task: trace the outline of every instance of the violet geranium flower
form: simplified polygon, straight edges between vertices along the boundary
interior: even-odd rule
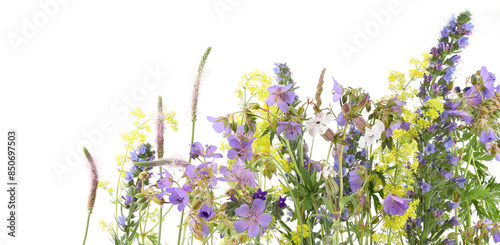
[[[218,153],[214,153],[217,149],[217,147],[212,145],[213,146],[208,146],[207,145],[206,150],[200,142],[194,142],[190,151],[190,156],[193,160],[194,159],[200,156],[201,156],[205,158],[221,158],[223,157],[222,154]]]
[[[220,133],[224,132],[225,137],[231,133],[231,128],[229,124],[225,125],[225,118],[223,117],[214,118],[214,117],[207,116],[208,121],[212,122],[214,130],[218,133]]]
[[[278,122],[277,134],[281,134],[284,130],[286,139],[293,141],[297,138],[298,135],[302,135],[301,123],[291,122]]]
[[[189,195],[188,197],[186,191],[180,188],[176,188],[172,191],[174,192],[169,196],[169,201],[174,205],[178,205],[177,209],[179,210],[177,211],[182,211],[187,205],[189,202]]]
[[[288,84],[290,85],[282,86],[276,85],[268,88],[268,92],[270,93],[269,97],[266,100],[266,104],[270,106],[273,106],[276,102],[279,109],[284,112],[288,111],[289,105],[293,103],[295,99],[295,93],[292,91],[288,91],[292,86],[294,84]]]
[[[234,222],[234,227],[236,231],[240,233],[245,232],[248,228],[248,237],[253,238],[260,234],[262,229],[266,227],[271,223],[272,219],[272,215],[263,212],[266,207],[266,202],[260,199],[255,199],[252,204],[252,209],[251,211],[247,204],[240,205],[240,207],[235,209],[235,213],[240,217],[245,218]]]
[[[229,143],[229,145],[233,148],[228,151],[228,153],[227,157],[230,159],[234,159],[238,158],[242,160],[249,160],[252,158],[253,154],[251,149],[251,145],[253,141],[255,138],[250,139],[250,141],[242,140],[236,136],[235,135],[231,135],[227,138]]]
[[[409,198],[402,198],[398,196],[390,194],[389,194],[384,201],[384,210],[387,214],[394,215],[398,215],[402,216],[408,208],[408,204],[413,200]]]
[[[199,217],[205,219],[205,221],[209,221],[215,214],[215,212],[211,206],[204,204],[199,210]]]
[[[480,136],[480,142],[483,143],[493,142],[493,141],[498,139],[498,137],[496,133],[492,130],[489,128],[486,130],[485,128],[482,132]]]

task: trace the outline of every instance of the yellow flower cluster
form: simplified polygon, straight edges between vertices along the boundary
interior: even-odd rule
[[[109,195],[113,196],[114,190],[112,187],[108,187],[109,183],[108,181],[99,181],[98,184],[98,188],[101,188],[105,190],[109,193]]]
[[[297,226],[297,231],[291,231],[292,237],[289,241],[283,232],[280,240],[281,244],[288,245],[301,244],[301,231],[302,233],[303,238],[305,238],[309,237],[310,234],[308,225],[304,224],[302,225],[303,231],[300,230],[302,230],[300,226]]]
[[[101,220],[99,224],[99,228],[100,227],[102,231],[105,231],[112,234],[113,232],[114,223],[113,222],[109,222],[109,223],[104,222],[104,220]]]
[[[266,74],[257,70],[253,71],[255,72],[250,72],[243,75],[242,78],[243,79],[238,85],[239,89],[235,91],[235,92],[240,100],[240,103],[244,103],[245,91],[239,88],[246,88],[246,90],[260,102],[265,102],[270,93],[266,89],[272,85],[272,78]],[[254,83],[250,82],[254,80]]]
[[[397,94],[399,99],[406,101],[409,99],[414,97],[418,92],[416,88],[410,86],[411,82],[415,81],[417,79],[422,77],[425,71],[425,69],[429,64],[429,59],[430,54],[424,52],[421,55],[421,59],[413,58],[409,61],[411,67],[409,71],[409,79],[407,79],[405,75],[400,72],[396,71],[390,71],[388,78],[388,89],[394,93],[383,98],[387,99],[392,98]]]
[[[425,116],[433,120],[438,118],[440,113],[442,113],[444,110],[444,103],[442,97],[440,97],[436,98],[430,99],[424,103],[424,105],[426,108],[425,112],[424,113]]]
[[[177,131],[178,129],[178,121],[179,120],[175,119],[176,114],[175,111],[171,111],[169,112],[164,104],[163,105],[163,109],[165,116],[165,120],[166,124],[170,126],[173,131]]]
[[[133,123],[133,125],[137,127],[136,128],[130,131],[126,132],[126,131],[121,133],[121,136],[125,143],[127,150],[133,150],[139,144],[145,142],[147,138],[147,134],[151,132],[151,130],[150,126],[146,122],[142,122],[142,120],[145,116],[144,112],[139,108],[137,108],[131,111],[132,118],[133,117],[137,118],[136,119]]]

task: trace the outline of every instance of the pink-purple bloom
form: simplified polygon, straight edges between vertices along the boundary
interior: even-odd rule
[[[260,199],[255,199],[252,204],[252,209],[250,210],[249,206],[246,204],[241,205],[240,207],[235,209],[236,215],[243,218],[234,222],[234,227],[236,231],[240,233],[244,232],[248,229],[248,236],[253,239],[261,233],[261,229],[265,229],[272,221],[272,216],[267,213],[263,213],[266,207],[266,202]]]
[[[402,216],[408,208],[408,204],[413,200],[409,198],[402,198],[398,196],[390,194],[389,194],[384,201],[384,210],[387,214],[394,215],[398,215]]]
[[[277,134],[281,134],[284,130],[285,132],[285,136],[287,140],[294,141],[297,137],[298,135],[302,135],[301,123],[291,122],[278,122]]]
[[[125,227],[126,223],[125,222],[125,218],[123,215],[118,217],[117,222],[120,226]]]
[[[224,178],[220,178],[219,180],[231,182],[237,182],[237,181],[243,184],[243,185],[247,185],[253,187],[257,187],[258,185],[256,182],[256,176],[257,174],[250,170],[251,169],[246,168],[242,161],[239,159],[235,160],[237,161],[233,165],[231,170],[229,170],[226,166],[222,166],[220,169],[221,174],[223,174]]]
[[[293,103],[295,99],[295,94],[293,91],[289,91],[293,84],[288,84],[290,85],[282,86],[276,85],[268,88],[268,92],[270,93],[269,97],[266,100],[266,104],[270,106],[273,106],[276,102],[279,109],[284,112],[288,111],[289,105]]]

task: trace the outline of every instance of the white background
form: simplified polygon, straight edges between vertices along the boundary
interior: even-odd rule
[[[201,89],[196,140],[206,144],[220,145],[221,139],[204,119],[207,115],[218,116],[237,110],[235,90],[244,73],[258,69],[272,75],[273,62],[287,62],[300,86],[299,93],[302,99],[314,96],[316,83],[322,68],[327,67],[324,101],[329,101],[328,92],[333,84],[331,75],[343,86],[364,87],[376,100],[387,91],[386,79],[390,70],[409,71],[408,60],[435,46],[441,29],[452,15],[467,9],[473,13],[474,30],[456,73],[456,83],[463,83],[465,77],[484,66],[500,77],[498,39],[500,35],[500,5],[498,1],[349,1],[260,1],[230,0],[186,1],[58,1],[41,0],[37,1],[0,1],[0,92],[2,148],[5,149],[7,130],[13,128],[18,130],[18,237],[14,239],[5,238],[5,228],[7,193],[2,190],[0,197],[0,244],[80,244],[85,228],[87,194],[89,186],[88,173],[80,156],[72,157],[74,149],[80,153],[80,144],[87,140],[86,133],[100,135],[90,148],[99,166],[101,178],[115,185],[117,176],[114,156],[124,150],[118,133],[130,129],[131,121],[124,111],[139,106],[148,114],[154,111],[157,96],[162,95],[168,108],[177,112],[180,131],[166,133],[166,152],[186,157],[189,149],[191,90],[198,63],[207,46],[214,47],[206,65],[206,72]],[[112,220],[114,207],[100,188],[92,217],[87,244],[109,244],[109,236],[98,228],[99,220]],[[154,88],[146,89],[141,82],[149,76],[149,68],[169,73],[158,81],[149,80]],[[163,236],[172,245],[176,239],[176,215],[170,219]],[[6,157],[2,154],[0,183],[6,183]],[[112,130],[104,132],[98,128],[102,121],[110,122]],[[347,55],[340,48],[347,45],[357,49],[355,54]],[[68,172],[57,175],[52,166],[66,166]],[[57,3],[47,11],[43,6],[47,2]],[[355,42],[356,37],[367,34],[366,40]],[[376,16],[381,13],[388,13],[382,22]],[[492,171],[500,170],[494,162],[490,164]],[[134,105],[125,104],[128,96]],[[33,24],[36,29],[25,32]]]

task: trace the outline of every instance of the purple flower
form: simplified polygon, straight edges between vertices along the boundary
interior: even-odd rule
[[[174,205],[178,205],[178,211],[182,211],[187,205],[189,202],[189,195],[188,197],[186,191],[180,188],[176,188],[172,191],[174,192],[169,196],[169,201]]]
[[[333,97],[333,101],[334,103],[338,101],[341,97],[343,92],[343,88],[338,84],[336,80],[332,77],[332,78],[334,82],[334,86],[332,91]]]
[[[493,141],[498,139],[498,137],[494,130],[491,130],[489,127],[487,133],[485,128],[482,132],[480,136],[480,142],[483,143],[493,142]]]
[[[286,197],[282,197],[280,195],[278,201],[280,209],[282,209],[287,206],[286,203]]]
[[[281,134],[284,130],[285,132],[285,136],[288,140],[293,141],[297,138],[297,136],[302,134],[301,124],[300,123],[292,122],[278,122],[277,134]]]
[[[408,204],[413,200],[409,198],[401,198],[401,197],[390,194],[389,194],[384,201],[384,210],[387,214],[394,215],[398,215],[402,216],[408,208]]]
[[[457,165],[459,158],[459,157],[452,153],[446,156],[446,161],[447,159],[449,163],[453,165]]]
[[[466,37],[464,37],[460,39],[459,38],[458,43],[459,47],[464,48],[468,46],[468,39],[470,38]]]
[[[128,182],[132,181],[133,177],[134,179],[133,170],[128,171],[126,172],[126,176],[123,178]]]
[[[222,158],[223,156],[222,154],[218,153],[214,153],[217,149],[217,147],[212,145],[213,146],[207,146],[206,151],[200,142],[195,142],[192,147],[190,151],[190,157],[193,159],[197,158],[200,156],[204,157],[205,158]]]
[[[447,202],[447,204],[448,208],[453,209],[457,208],[457,206],[458,208],[461,202],[455,202],[457,203],[453,202]]]
[[[256,182],[256,177],[255,177],[257,174],[253,172],[249,169],[244,166],[243,162],[239,159],[238,160],[237,158],[236,163],[234,163],[231,170],[229,170],[226,166],[222,166],[220,169],[221,174],[223,174],[225,178],[220,178],[219,180],[231,182],[235,182],[238,181],[243,184],[246,185],[253,187],[257,187],[258,186]]]
[[[217,133],[221,133],[224,132],[225,137],[231,133],[231,129],[229,124],[228,122],[226,126],[225,124],[225,120],[227,120],[223,117],[214,118],[214,117],[207,116],[208,121],[212,122],[213,124],[212,126]]]
[[[131,204],[133,200],[132,196],[130,195],[126,195],[125,202],[123,203],[127,206]]]
[[[170,188],[172,184],[172,177],[168,171],[164,169],[164,172],[161,172],[160,175],[166,174],[165,175],[165,177],[162,176],[157,182],[157,187],[160,189]]]
[[[473,123],[473,118],[465,111],[463,111],[453,110],[449,112],[449,116],[460,116],[463,121],[470,125],[471,124]]]
[[[450,222],[452,226],[456,226],[460,225],[460,221],[458,219],[457,221],[457,216],[453,216],[449,221]]]
[[[257,199],[265,200],[266,199],[265,196],[266,196],[268,192],[266,191],[262,191],[260,187],[257,192],[253,194],[253,197]]]
[[[364,182],[363,176],[363,172],[361,170],[357,165],[353,170],[349,172],[349,182],[352,192],[357,192]],[[360,174],[357,173],[359,172]]]
[[[456,68],[452,66],[453,67],[449,67],[446,72],[445,76],[443,76],[443,79],[449,83],[452,79],[453,73],[455,72]]]
[[[134,162],[138,162],[139,160],[138,154],[137,154],[135,150],[131,152],[130,153],[130,159]]]
[[[430,189],[431,185],[427,183],[423,182],[419,184],[421,185],[420,186],[422,190],[423,195],[424,194],[427,193]]]
[[[495,243],[496,243],[500,242],[500,234],[497,229],[494,229],[493,234],[493,239]]]
[[[454,144],[454,141],[450,138],[452,137],[448,137],[448,139],[443,143],[444,147],[448,150],[452,148]]]
[[[455,245],[456,240],[451,240],[447,238],[444,240],[443,241],[444,245]]]
[[[240,233],[245,232],[248,228],[248,235],[251,239],[255,237],[261,233],[261,228],[267,227],[271,223],[272,219],[272,215],[263,212],[266,207],[266,202],[260,199],[255,199],[252,204],[252,209],[251,211],[247,204],[240,205],[240,207],[235,209],[235,213],[240,217],[245,218],[234,222],[234,227],[236,231]]]
[[[406,131],[410,129],[410,122],[403,121],[401,122],[396,122],[391,125],[387,130],[386,133],[386,137],[392,136],[394,130],[398,129],[399,128],[406,130]]]
[[[197,168],[193,165],[188,165],[186,168],[185,172],[187,176],[191,182],[192,183],[197,183],[201,178],[201,177],[196,169]]]
[[[344,112],[341,112],[336,119],[337,124],[340,126],[345,126],[347,121],[344,116],[343,113]]]
[[[212,207],[205,204],[198,210],[199,214],[199,218],[202,218],[206,220],[204,221],[209,221],[215,215],[215,211]]]
[[[251,159],[253,155],[251,148],[251,145],[254,139],[252,139],[249,141],[242,140],[238,137],[234,135],[230,135],[227,139],[228,139],[229,145],[233,148],[228,151],[228,153],[227,157],[230,159],[235,159],[237,158],[243,160],[247,160],[247,161]]]
[[[125,227],[126,223],[125,225],[125,218],[122,214],[122,216],[119,216],[117,220],[117,222],[120,226]]]
[[[427,155],[433,154],[436,150],[436,149],[435,145],[429,142],[425,148],[425,151]]]
[[[464,186],[467,182],[468,180],[466,179],[462,176],[457,176],[459,177],[455,177],[450,180],[454,182],[459,186],[459,187],[464,188]]]
[[[351,166],[355,163],[355,156],[351,154],[350,154],[346,156],[346,161],[350,167]]]
[[[449,33],[448,32],[448,28],[446,27],[445,26],[441,32],[441,37],[443,38],[448,37]]]
[[[288,111],[289,105],[293,103],[295,99],[295,93],[292,91],[287,91],[292,87],[293,83],[288,85],[280,87],[279,85],[276,85],[268,88],[268,92],[270,93],[269,97],[266,100],[266,104],[270,106],[273,106],[276,102],[279,109],[284,112]]]
[[[486,85],[484,86],[491,85],[491,87],[496,80],[496,79],[495,75],[492,73],[487,71],[486,67],[482,66],[482,68],[480,72],[481,77],[483,78],[483,83]]]
[[[442,176],[448,180],[453,177],[454,174],[451,172],[445,170],[444,169],[441,173]]]
[[[451,57],[450,60],[455,63],[456,63],[460,60],[461,56],[457,55],[455,55]]]

